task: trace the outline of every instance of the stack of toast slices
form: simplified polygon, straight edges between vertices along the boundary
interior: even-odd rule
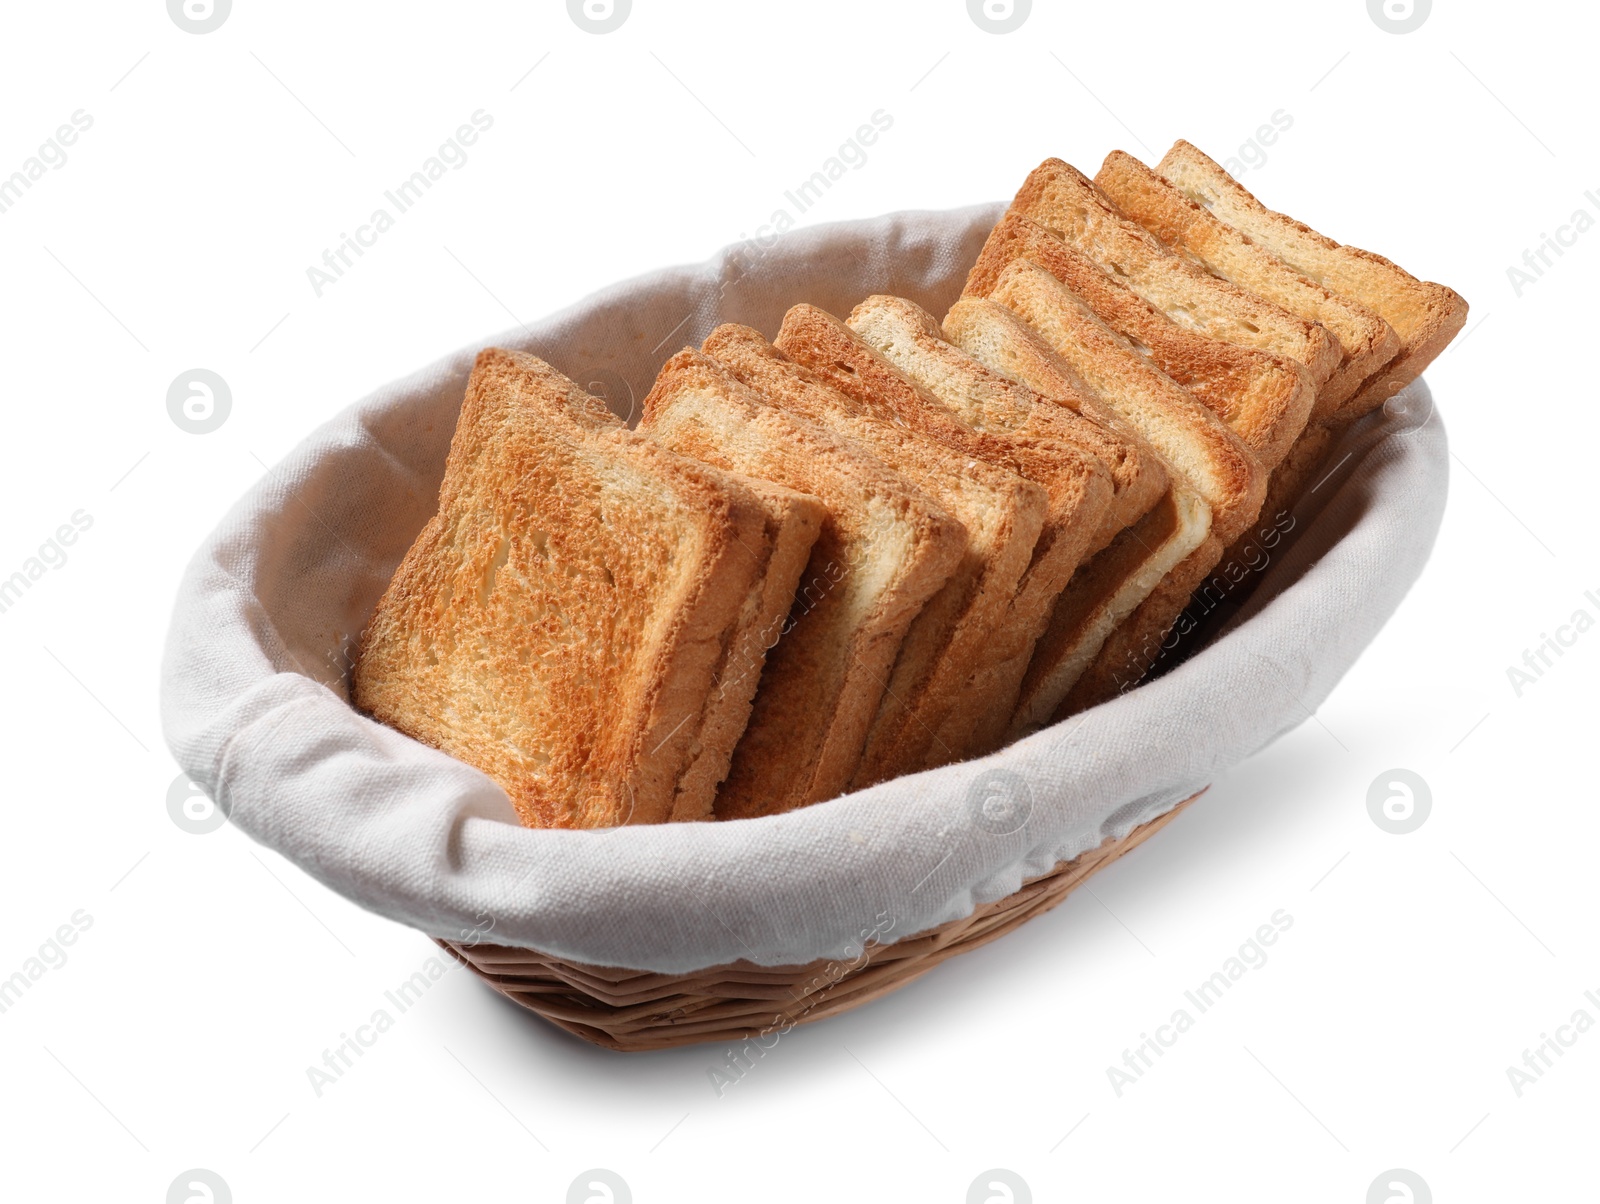
[[[730,323],[665,362],[633,428],[537,356],[492,348],[477,357],[448,457],[437,512],[405,556],[363,636],[353,675],[353,702],[375,718],[479,768],[503,786],[527,826],[570,828],[771,816],[915,771],[981,755],[1135,687],[1216,599],[1243,596],[1340,433],[1414,380],[1465,325],[1462,297],[1266,208],[1201,151],[1180,140],[1154,168],[1116,150],[1092,179],[1054,158],[1034,169],[987,240],[957,301],[941,319],[903,297],[871,295],[843,319],[801,302],[773,336]]]

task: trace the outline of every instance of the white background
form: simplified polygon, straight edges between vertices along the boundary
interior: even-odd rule
[[[1593,501],[1595,275],[1600,232],[1588,232],[1519,298],[1506,271],[1580,207],[1600,217],[1590,8],[1441,2],[1416,33],[1382,32],[1359,0],[1305,4],[1040,4],[1015,34],[983,32],[958,0],[772,5],[641,0],[616,33],[585,33],[557,0],[441,5],[239,1],[215,33],[182,32],[158,1],[8,6],[0,49],[0,176],[17,169],[78,109],[94,124],[0,219],[0,320],[7,373],[0,576],[9,576],[78,509],[94,524],[0,621],[9,788],[0,858],[0,977],[11,974],[80,909],[93,924],[0,1020],[5,1198],[158,1201],[184,1168],[210,1168],[240,1201],[560,1199],[585,1167],[613,1168],[640,1201],[963,1200],[980,1170],[1010,1168],[1043,1200],[1359,1201],[1387,1167],[1413,1169],[1441,1202],[1576,1199],[1594,1185],[1600,1031],[1586,1033],[1519,1098],[1505,1071],[1580,1008],[1600,1022],[1600,955],[1593,933],[1597,633],[1587,633],[1518,698],[1506,669],[1580,608],[1600,619]],[[313,426],[379,383],[620,278],[706,254],[751,232],[879,108],[894,125],[804,222],[1007,198],[1039,159],[1058,154],[1090,173],[1117,146],[1152,161],[1180,135],[1225,159],[1282,109],[1293,124],[1242,179],[1270,205],[1460,290],[1473,305],[1467,334],[1428,373],[1452,440],[1452,497],[1433,563],[1400,612],[1314,720],[1229,774],[1170,828],[1045,917],[869,1008],[796,1032],[721,1099],[708,1086],[706,1049],[627,1057],[591,1049],[519,1012],[463,973],[448,974],[320,1099],[305,1072],[431,955],[427,939],[363,912],[230,828],[195,837],[169,821],[156,699],[158,653],[181,566],[230,502]],[[319,299],[305,272],[479,108],[495,123],[451,173]],[[1278,908],[1294,919],[1271,953],[1120,1098],[1105,1073]],[[179,431],[164,408],[168,382],[197,365],[221,373],[234,393],[229,421],[205,437]],[[1390,836],[1367,817],[1368,785],[1395,766],[1427,779],[1434,811],[1415,834]]]

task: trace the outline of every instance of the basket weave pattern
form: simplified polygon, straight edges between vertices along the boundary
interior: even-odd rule
[[[1118,840],[1109,841],[1030,880],[1009,896],[976,908],[972,914],[885,946],[868,942],[847,966],[826,959],[799,966],[768,967],[742,961],[682,974],[662,974],[580,964],[527,949],[435,939],[445,949],[508,998],[582,1039],[618,1051],[644,1051],[697,1043],[737,1041],[841,1013],[908,984],[950,957],[976,948],[1056,906],[1079,884],[1153,835],[1173,819],[1196,795]]]

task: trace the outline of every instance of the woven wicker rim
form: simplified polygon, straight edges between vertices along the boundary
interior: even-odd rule
[[[970,915],[886,945],[868,943],[848,965],[825,959],[798,966],[766,967],[743,960],[680,975],[584,965],[529,949],[483,944],[468,945],[436,937],[437,942],[500,993],[553,1024],[593,1044],[620,1051],[644,1051],[693,1044],[758,1039],[850,1010],[910,983],[950,957],[975,949],[1058,905],[1076,886],[1168,825],[1200,792],[1121,838],[1109,841],[1026,882],[1013,894],[976,908]]]

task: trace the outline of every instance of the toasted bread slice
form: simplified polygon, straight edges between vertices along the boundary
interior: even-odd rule
[[[1102,465],[1094,449],[1104,446],[1108,432],[1064,406],[1051,403],[1021,384],[995,373],[944,339],[937,319],[907,299],[880,295],[868,298],[854,309],[846,325],[897,369],[977,433],[1002,437],[1027,434],[1045,442],[1045,452],[1052,441],[1061,463],[1068,464],[1086,457]],[[1063,590],[1088,558],[1104,549],[1127,525],[1103,520],[1096,531],[1088,526],[1097,491],[1077,487],[1078,474],[1071,475],[1068,490],[1051,488],[1051,508],[1031,562],[994,643],[965,689],[969,704],[957,709],[943,732],[946,745],[967,755],[984,754],[1002,743],[1031,654]],[[1061,473],[1053,466],[1039,478],[1049,488]],[[1109,516],[1109,502],[1100,507]]]
[[[1322,325],[1288,313],[1270,302],[1207,273],[1191,261],[1173,254],[1139,225],[1121,214],[1090,180],[1061,160],[1047,160],[1029,176],[1013,201],[1013,208],[1079,249],[1178,324],[1222,340],[1278,354],[1306,366],[1318,391],[1339,366],[1339,344]],[[1252,448],[1270,464],[1281,458],[1313,410],[1309,403],[1302,413],[1291,410],[1254,416],[1249,434]]]
[[[1151,596],[1193,556],[1196,567],[1206,559],[1211,509],[1191,488],[1177,482],[1150,513],[1076,574],[1059,601],[1030,662],[1009,724],[1008,739],[1017,739],[1053,721],[1078,682],[1096,665],[1109,639],[1122,629]],[[1119,650],[1107,659],[1120,665],[1126,656]]]
[[[1350,423],[1337,417],[1308,427],[1289,455],[1271,474],[1266,494],[1255,525],[1235,539],[1222,556],[1208,588],[1214,587],[1222,596],[1241,602],[1254,588],[1259,579],[1259,572],[1270,560],[1269,552],[1283,535],[1294,528],[1293,509],[1306,490],[1315,487],[1328,452]]]
[[[1214,568],[1226,546],[1251,527],[1264,497],[1267,471],[1224,423],[1102,322],[1085,303],[1042,266],[1024,258],[1010,263],[996,283],[991,297],[1017,312],[1054,350],[1141,430],[1176,472],[1211,508],[1211,530],[1204,542],[1169,572],[1166,578],[1107,639],[1089,669],[1077,680],[1057,716],[1106,700],[1150,668],[1170,628],[1185,608],[1189,593]]]
[[[990,298],[1012,310],[1152,444],[1165,460],[1213,509],[1213,532],[1226,542],[1248,528],[1264,496],[1266,475],[1261,463],[1225,423],[1096,316],[1087,304],[1047,270],[1029,259],[1013,260],[997,281]]]
[[[1046,404],[1066,409],[1086,420],[1088,430],[1105,432],[1104,442],[1093,446],[1111,471],[1115,490],[1111,516],[1121,530],[1136,523],[1166,494],[1170,479],[1163,459],[1140,433],[1101,398],[1097,391],[1046,346],[1035,333],[1010,310],[984,297],[959,299],[939,327],[943,338],[1000,378],[1018,384]]]
[[[1049,722],[1077,679],[1090,666],[1111,632],[1131,615],[1169,572],[1201,546],[1211,530],[1211,508],[1176,474],[1162,473],[1167,486],[1155,507],[1077,571],[1057,603],[1029,663],[1009,725],[1008,738],[1017,738]],[[987,298],[968,297],[957,302],[946,316],[943,328],[952,341],[998,372],[1049,398],[1093,395],[1093,390],[1013,312]]]
[[[709,821],[720,785],[728,775],[734,749],[745,730],[768,651],[783,631],[801,575],[806,567],[828,510],[820,499],[769,481],[734,472],[728,474],[751,491],[765,511],[765,536],[762,546],[749,549],[752,556],[763,560],[755,587],[750,590],[734,624],[725,633],[712,687],[702,713],[689,720],[684,730],[693,734],[689,762],[680,779],[670,818],[674,821]],[[580,390],[562,395],[542,392],[533,401],[594,429],[622,428],[627,424],[599,398]]]
[[[688,767],[681,778],[671,817],[675,822],[714,819],[714,804],[720,786],[728,775],[735,748],[747,729],[757,688],[770,650],[784,632],[801,578],[829,511],[818,497],[757,478],[739,478],[765,506],[767,543],[771,548],[759,585],[749,593],[737,621],[724,640],[724,649],[695,738]]]
[[[1319,395],[1308,368],[1285,356],[1232,343],[1178,324],[1081,251],[1067,244],[1030,218],[1012,210],[993,229],[969,275],[963,296],[986,297],[1008,264],[1016,258],[1030,258],[1046,268],[1087,303],[1101,319],[1148,356],[1155,365],[1185,387],[1233,428],[1270,470],[1288,451],[1287,435],[1308,419]]]
[[[838,319],[811,305],[796,305],[786,313],[776,344],[779,349],[813,370],[862,405],[931,436],[958,453],[1005,466],[1046,487],[1050,500],[1053,534],[1017,589],[1019,613],[1009,611],[995,631],[983,659],[999,669],[981,679],[982,688],[963,688],[935,743],[942,756],[928,760],[929,766],[969,755],[974,732],[1004,702],[1026,667],[1022,655],[1037,630],[1037,615],[1057,596],[1081,560],[1110,497],[1109,477],[1101,465],[1057,440],[1028,435],[974,430]]]
[[[1137,685],[1145,677],[1172,639],[1184,635],[1193,623],[1185,612],[1194,593],[1209,577],[1221,559],[1225,544],[1213,533],[1169,573],[1130,616],[1108,636],[1092,664],[1078,678],[1053,717],[1057,722],[1075,713],[1111,699]]]
[[[1156,166],[1159,173],[1194,201],[1299,272],[1336,293],[1369,307],[1391,325],[1400,340],[1400,350],[1382,371],[1364,385],[1340,412],[1351,419],[1375,409],[1422,373],[1465,324],[1469,306],[1461,296],[1446,286],[1419,280],[1384,257],[1354,247],[1341,245],[1283,214],[1268,209],[1199,149],[1180,139]]]
[[[727,324],[714,330],[703,345],[706,352],[778,407],[810,418],[856,440],[940,502],[968,527],[968,554],[939,595],[930,601],[908,633],[894,666],[853,784],[858,787],[960,755],[940,745],[938,732],[1000,625],[1030,561],[1045,519],[1048,497],[1042,489],[1010,470],[958,452],[907,423],[890,422],[789,358],[753,329]]]
[[[1087,457],[1105,467],[1112,490],[1111,501],[1085,555],[1093,555],[1149,510],[1164,491],[1166,474],[1146,442],[1124,427],[1107,425],[1083,415],[1081,405],[1100,406],[1084,385],[1075,402],[1041,397],[1029,387],[993,371],[947,339],[937,319],[911,300],[876,294],[857,305],[845,324],[917,385],[973,430],[983,433],[1035,436],[1064,443],[1068,459]],[[1053,537],[1048,525],[1034,560],[1045,554]]]
[[[472,372],[441,484],[439,509],[408,551],[367,626],[353,676],[355,703],[379,720],[483,770],[506,790],[524,823],[534,827],[591,827],[666,821],[671,815],[725,640],[768,558],[765,509],[751,492],[731,476],[672,453],[645,436],[578,418],[588,403],[579,387],[533,356],[493,349],[481,353]]]
[[[690,348],[669,359],[644,402],[641,428],[670,448],[721,468],[763,478],[816,495],[828,509],[786,632],[771,653],[758,696],[715,807],[718,817],[731,818],[777,813],[835,796],[851,781],[895,656],[910,624],[959,564],[967,538],[959,523],[904,479],[835,434],[805,419],[776,409],[707,356]]]
[[[1212,273],[1308,320],[1320,322],[1337,339],[1342,357],[1334,373],[1319,391],[1317,419],[1337,411],[1373,373],[1394,358],[1400,347],[1399,337],[1384,319],[1364,304],[1340,295],[1311,280],[1216,217],[1134,157],[1119,150],[1108,154],[1094,182],[1119,208],[1169,247],[1191,253]]]

